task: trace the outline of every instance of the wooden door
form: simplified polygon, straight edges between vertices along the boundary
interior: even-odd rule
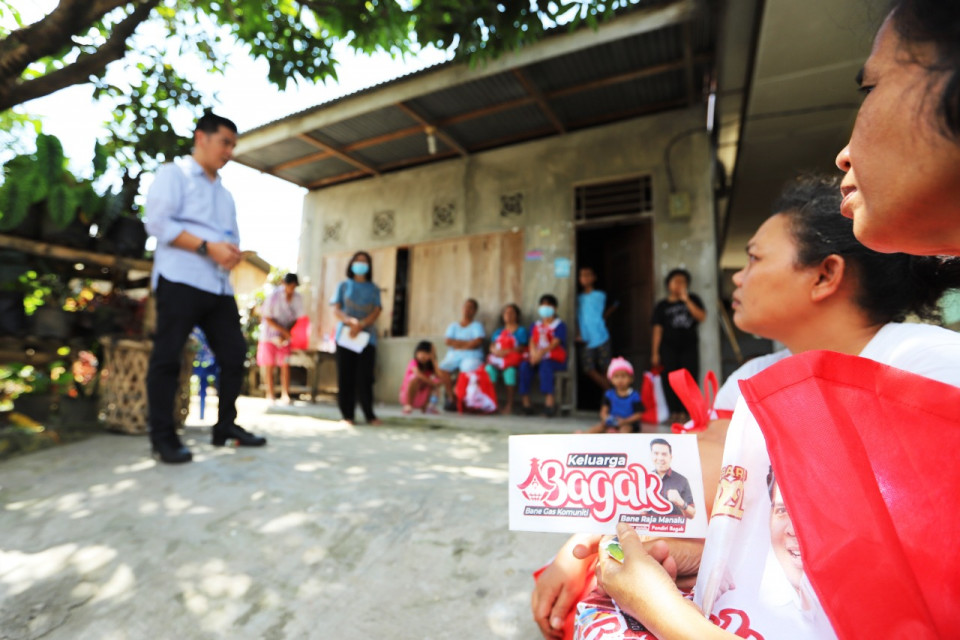
[[[577,266],[592,266],[598,275],[597,288],[606,292],[608,305],[617,302],[618,306],[606,323],[610,332],[613,356],[622,356],[632,363],[638,375],[650,366],[651,317],[654,301],[652,222],[646,218],[633,223],[593,228],[579,229],[577,233]],[[599,409],[601,393],[587,377],[578,374],[578,409]]]

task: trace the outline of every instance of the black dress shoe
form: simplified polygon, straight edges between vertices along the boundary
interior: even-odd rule
[[[234,424],[225,426],[214,426],[212,436],[212,444],[215,446],[224,446],[228,440],[234,440],[237,446],[259,447],[265,445],[267,441],[264,437],[257,436]]]
[[[192,452],[187,448],[177,439],[175,440],[165,440],[152,443],[152,453],[153,457],[165,463],[172,464],[184,463],[192,461]]]

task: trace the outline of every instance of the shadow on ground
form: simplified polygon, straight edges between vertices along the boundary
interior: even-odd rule
[[[539,638],[529,614],[530,572],[553,554],[565,536],[507,531],[507,442],[502,430],[441,428],[415,424],[349,428],[329,420],[270,412],[249,400],[241,409],[270,440],[268,447],[254,450],[211,447],[208,427],[188,427],[185,434],[196,460],[184,466],[161,466],[151,460],[143,437],[106,435],[10,460],[0,466],[3,535],[0,544],[0,639],[286,638]]]

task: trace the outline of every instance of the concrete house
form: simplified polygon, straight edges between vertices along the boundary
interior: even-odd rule
[[[722,329],[729,324],[722,309],[723,268],[737,268],[740,251],[780,185],[797,167],[828,167],[849,129],[856,106],[850,78],[833,88],[843,73],[852,79],[867,53],[875,21],[860,20],[858,36],[827,45],[843,29],[836,21],[855,3],[736,0],[682,0],[644,3],[594,30],[559,31],[535,45],[480,65],[441,64],[278,120],[241,135],[236,161],[308,188],[303,210],[299,271],[321,346],[336,325],[327,303],[355,250],[372,253],[374,281],[381,289],[384,311],[378,322],[377,400],[394,402],[404,368],[418,339],[433,339],[442,354],[445,327],[459,318],[462,301],[470,296],[480,302],[479,318],[490,335],[504,303],[517,302],[528,325],[542,293],[554,293],[573,336],[578,265],[594,266],[608,299],[620,304],[609,320],[615,351],[643,370],[650,362],[650,313],[664,293],[663,277],[672,267],[683,266],[693,274],[692,290],[705,300],[708,315],[700,330],[701,367],[721,372]],[[597,406],[596,391],[574,380],[581,408]],[[797,131],[793,149],[770,148],[770,135]],[[816,40],[804,39],[803,16],[816,15]],[[791,93],[787,102],[767,94],[768,84]],[[828,77],[833,94],[810,90]],[[796,164],[805,154],[819,163]]]

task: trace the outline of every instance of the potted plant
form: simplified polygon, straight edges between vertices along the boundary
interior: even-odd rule
[[[148,236],[143,222],[138,215],[138,208],[134,201],[139,189],[139,180],[125,175],[121,189],[105,197],[98,234],[98,248],[101,252],[130,257],[139,258],[143,257]]]
[[[59,414],[62,426],[67,427],[82,427],[96,425],[99,419],[99,389],[101,369],[99,361],[92,351],[86,350],[80,350],[70,367],[69,386],[58,398]]]
[[[27,364],[12,364],[0,368],[0,381],[4,388],[4,395],[12,398],[14,411],[23,414],[36,421],[43,423],[49,418],[53,405],[55,386],[54,381],[49,371]]]
[[[70,337],[71,331],[72,315],[63,308],[70,292],[65,280],[54,273],[39,274],[32,269],[24,273],[19,279],[25,293],[23,300],[26,314],[32,317],[32,335],[41,338],[64,340]]]
[[[4,167],[4,181],[0,189],[0,233],[8,233],[34,239],[40,238],[48,242],[86,248],[90,246],[89,226],[77,216],[83,206],[95,213],[98,200],[89,181],[79,180],[66,170],[66,161],[60,141],[54,136],[42,134],[37,137],[35,152],[15,156]]]
[[[0,337],[11,336],[20,337],[26,330],[26,317],[24,303],[24,292],[20,282],[20,277],[26,270],[23,255],[18,252],[8,251],[1,251],[0,256]]]

